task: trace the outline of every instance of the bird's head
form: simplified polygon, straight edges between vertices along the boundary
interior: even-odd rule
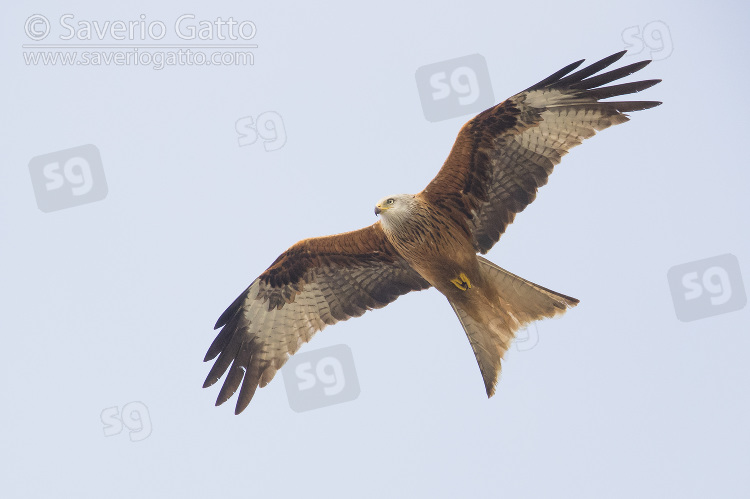
[[[375,215],[381,215],[383,219],[395,219],[400,218],[409,213],[411,207],[415,201],[414,195],[408,194],[399,194],[385,197],[378,201],[375,206]]]

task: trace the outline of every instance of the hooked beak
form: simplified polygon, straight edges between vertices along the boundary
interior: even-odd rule
[[[374,211],[374,212],[376,216],[380,214],[382,211],[380,205],[376,205]]]

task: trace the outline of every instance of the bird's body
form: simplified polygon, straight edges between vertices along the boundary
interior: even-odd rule
[[[478,278],[478,266],[475,249],[472,244],[467,229],[447,214],[437,210],[422,196],[418,195],[400,195],[389,197],[398,205],[404,204],[409,209],[404,209],[402,214],[393,214],[400,206],[381,211],[381,225],[386,238],[400,255],[429,283],[444,294],[450,290],[449,284],[451,279],[455,278],[462,273],[474,278]]]
[[[553,316],[578,303],[576,299],[562,295],[521,280],[478,256],[470,231],[455,211],[438,209],[422,192],[415,195],[403,194],[390,196],[376,203],[376,214],[380,214],[383,233],[394,249],[423,279],[445,296],[458,315],[473,347],[484,379],[488,395],[493,395],[502,357],[512,341],[516,330],[532,320]],[[526,296],[521,301],[515,288],[520,285],[526,289]]]
[[[448,299],[467,335],[478,362],[488,397],[494,393],[503,358],[518,329],[533,321],[559,315],[579,301],[513,275],[477,254],[488,252],[515,217],[534,200],[537,192],[569,149],[603,129],[629,120],[624,112],[647,109],[660,103],[649,101],[601,101],[610,97],[638,92],[656,84],[658,79],[601,87],[643,68],[648,60],[596,75],[623,55],[622,51],[571,74],[582,61],[568,66],[522,92],[476,116],[464,125],[443,167],[421,193],[389,196],[376,203],[375,212],[382,220],[360,230],[329,236],[302,240],[287,250],[241,294],[220,317],[215,328],[222,328],[206,354],[205,361],[218,357],[203,386],[210,386],[229,370],[216,404],[222,404],[240,387],[236,413],[243,411],[259,386],[265,386],[293,353],[316,332],[328,325],[383,307],[405,293],[434,287]]]
[[[418,193],[412,196],[408,195],[392,196],[387,199],[395,199],[397,204],[408,204],[410,209],[399,216],[391,215],[398,207],[381,212],[382,219],[381,224],[386,238],[413,269],[432,286],[448,298],[450,302],[468,306],[478,293],[484,296],[491,291],[480,271],[479,262],[467,229],[449,215],[435,208]],[[486,299],[493,298],[491,293]]]

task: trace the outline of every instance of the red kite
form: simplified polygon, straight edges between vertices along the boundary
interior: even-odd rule
[[[443,167],[421,193],[386,196],[376,204],[375,213],[381,217],[377,223],[356,231],[300,241],[279,256],[221,315],[214,329],[222,328],[209,348],[204,361],[217,358],[203,386],[211,386],[229,370],[215,404],[223,404],[241,386],[235,413],[239,414],[248,406],[258,386],[266,386],[289,357],[322,328],[386,305],[406,293],[434,287],[445,296],[461,322],[475,354],[489,397],[494,393],[504,353],[510,346],[516,331],[532,321],[561,314],[579,301],[522,279],[477,255],[489,251],[516,216],[535,199],[536,193],[568,151],[599,131],[630,119],[623,113],[649,109],[661,103],[652,101],[601,101],[607,98],[635,93],[657,84],[660,79],[604,86],[644,68],[650,61],[643,61],[597,75],[624,55],[623,51],[572,73],[583,61],[575,62],[507,100],[477,115],[463,126]]]

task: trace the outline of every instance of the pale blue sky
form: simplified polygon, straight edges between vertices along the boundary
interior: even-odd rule
[[[216,1],[201,7],[178,2],[128,2],[118,7],[83,1],[14,3],[3,18],[4,153],[0,177],[2,392],[0,479],[5,497],[434,497],[582,498],[747,497],[750,493],[750,436],[748,307],[684,323],[677,318],[666,274],[671,267],[730,253],[749,276],[747,130],[748,8],[737,2],[709,5],[649,0],[623,3],[380,2],[371,8],[344,1],[329,6]],[[384,308],[319,332],[302,352],[343,344],[351,349],[361,392],[354,400],[301,413],[291,410],[281,374],[259,392],[243,415],[233,416],[234,402],[214,408],[218,387],[200,389],[211,364],[201,363],[220,313],[278,254],[300,238],[346,231],[374,223],[373,202],[390,193],[419,191],[436,174],[467,115],[431,123],[424,118],[414,74],[419,67],[476,53],[485,58],[497,102],[578,59],[593,61],[625,48],[626,41],[655,21],[642,53],[625,57],[619,65],[655,56],[638,77],[665,81],[635,98],[664,101],[661,107],[633,114],[631,122],[603,132],[566,156],[536,200],[513,224],[487,258],[519,275],[582,301],[561,319],[537,323],[538,344],[508,351],[496,396],[488,401],[470,345],[446,300],[434,290],[411,294]],[[61,43],[59,17],[71,13],[74,21],[162,21],[169,31],[180,15],[253,21],[256,28],[253,66],[37,66],[24,63],[25,25],[37,13],[51,21],[48,43]],[[45,214],[38,207],[28,167],[32,158],[88,144],[98,148],[108,190],[105,199]],[[284,143],[267,151],[262,141],[240,147],[236,126],[262,114],[283,119]],[[105,419],[134,402],[148,428],[145,439],[105,425]]]

